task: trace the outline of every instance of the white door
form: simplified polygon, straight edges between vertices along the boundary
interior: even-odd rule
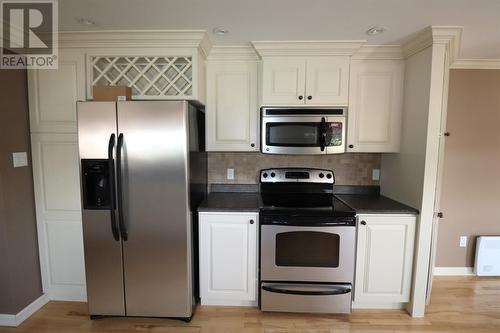
[[[43,290],[53,300],[86,300],[83,242],[81,216],[80,191],[77,138],[76,134],[43,134],[33,133],[31,136],[34,184],[41,271]]]
[[[400,137],[403,103],[404,65],[403,60],[353,60],[351,64],[349,98],[348,123],[348,146],[347,151],[352,152],[398,152],[400,145]]]
[[[269,59],[264,59],[262,65],[262,102],[264,106],[275,105],[302,105],[305,101],[305,81],[306,63],[303,58],[271,58]]]
[[[326,105],[345,106],[348,104],[349,72],[350,57],[346,56],[334,56],[332,57],[312,57],[307,59],[306,66],[306,92],[305,96],[306,104],[315,105]]]
[[[355,301],[361,303],[387,303],[408,302],[411,288],[411,277],[413,258],[416,217],[412,215],[359,215],[356,271],[355,284]]]
[[[256,61],[237,61],[231,62],[213,61],[207,63],[207,103],[206,107],[207,125],[207,151],[258,151],[258,127],[257,84],[258,66]]]
[[[257,298],[257,285],[258,281],[257,270],[257,240],[258,214],[254,213],[201,213],[199,224],[199,238],[200,288],[201,304],[206,305],[255,305]]]

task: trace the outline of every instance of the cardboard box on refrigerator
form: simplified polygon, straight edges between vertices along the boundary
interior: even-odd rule
[[[116,101],[131,100],[132,91],[130,87],[124,86],[93,86],[93,101]]]

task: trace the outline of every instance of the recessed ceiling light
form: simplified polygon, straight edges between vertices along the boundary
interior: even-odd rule
[[[92,26],[96,25],[96,22],[87,18],[76,18],[76,21],[81,24],[84,25],[88,26]]]
[[[213,33],[216,35],[222,36],[225,35],[229,34],[229,30],[223,27],[217,27],[213,29]]]
[[[385,32],[386,29],[383,27],[376,26],[367,30],[366,33],[368,35],[377,35],[382,33]]]

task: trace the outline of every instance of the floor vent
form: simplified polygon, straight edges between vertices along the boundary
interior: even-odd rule
[[[474,270],[476,275],[481,276],[500,276],[500,236],[479,236],[477,239],[475,265]]]

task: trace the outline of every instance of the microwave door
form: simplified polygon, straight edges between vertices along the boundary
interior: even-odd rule
[[[264,153],[285,154],[326,154],[326,147],[321,148],[322,144],[322,134],[325,127],[321,122],[321,118],[317,117],[266,117],[263,121],[263,141],[262,150]]]
[[[346,134],[345,121],[343,117],[328,117],[328,119],[325,128],[326,154],[345,153],[345,136]]]

